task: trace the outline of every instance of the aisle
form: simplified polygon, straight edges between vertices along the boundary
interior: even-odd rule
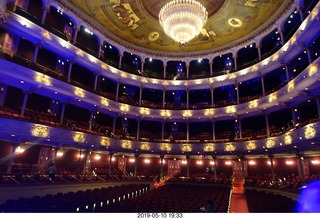
[[[233,213],[249,213],[247,204],[245,196],[242,194],[234,194],[233,192],[231,196],[230,211],[228,212]]]

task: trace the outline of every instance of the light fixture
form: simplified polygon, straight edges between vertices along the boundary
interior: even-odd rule
[[[160,24],[167,35],[177,42],[183,45],[191,40],[197,36],[201,31],[206,22],[208,17],[208,13],[206,9],[202,4],[197,1],[193,0],[174,0],[169,2],[161,8],[159,15],[159,20]]]

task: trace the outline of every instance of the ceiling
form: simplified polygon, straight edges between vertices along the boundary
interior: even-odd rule
[[[222,47],[259,32],[277,21],[278,16],[294,1],[290,0],[254,0],[250,1],[244,0],[199,0],[207,9],[209,17],[207,22],[201,33],[194,39],[188,43],[182,46],[170,39],[162,30],[158,21],[158,14],[162,6],[166,4],[170,0],[94,0],[69,0],[74,4],[75,10],[83,12],[97,22],[104,28],[103,32],[107,32],[114,39],[120,39],[128,42],[132,45],[139,46],[146,50],[159,51],[173,53],[184,53],[208,51]]]

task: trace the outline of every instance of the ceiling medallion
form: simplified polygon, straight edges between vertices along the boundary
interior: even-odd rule
[[[236,18],[231,18],[228,20],[228,24],[233,27],[241,27],[242,25],[242,21],[240,19]]]
[[[197,36],[201,31],[207,21],[208,13],[206,9],[202,4],[197,1],[193,0],[173,0],[161,8],[159,15],[159,22],[165,33],[175,41],[183,45],[191,40]]]

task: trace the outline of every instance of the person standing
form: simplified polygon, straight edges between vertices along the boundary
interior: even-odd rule
[[[48,175],[51,181],[52,180],[53,181],[55,177],[56,169],[55,165],[53,164],[55,163],[51,163],[49,167],[48,168],[48,172],[47,170],[48,174]]]

